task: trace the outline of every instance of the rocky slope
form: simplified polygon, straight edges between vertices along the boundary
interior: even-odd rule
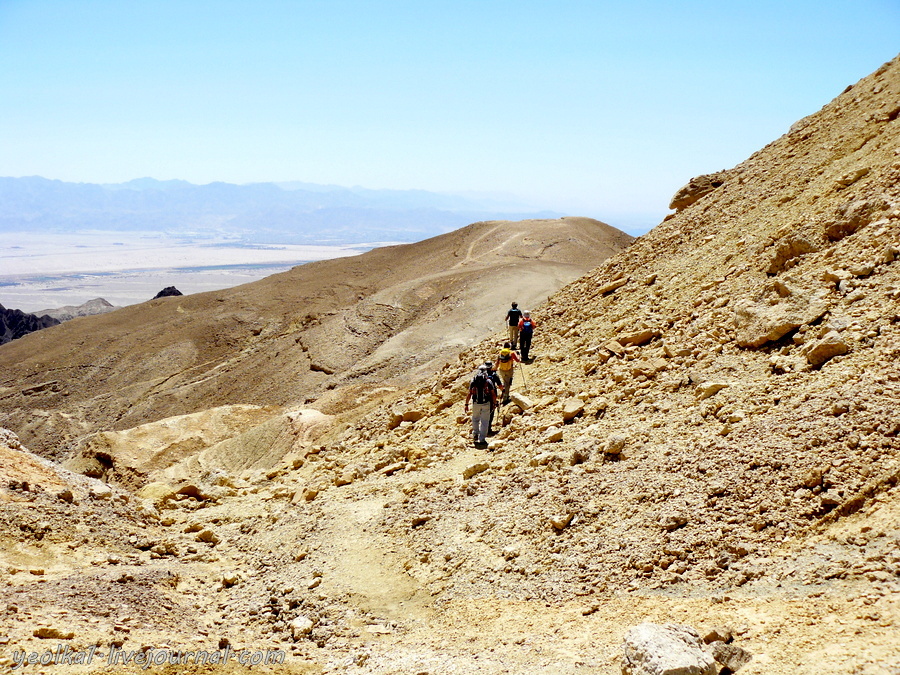
[[[753,656],[740,673],[893,674],[900,668],[900,447],[896,414],[900,377],[900,61],[894,59],[737,167],[689,185],[678,195],[677,213],[621,253],[556,293],[536,311],[535,361],[520,372],[487,450],[473,448],[462,404],[473,367],[498,349],[499,333],[445,362],[437,374],[355,404],[335,389],[320,406],[336,416],[314,428],[300,424],[301,409],[281,410],[259,425],[256,409],[211,411],[207,425],[228,436],[224,421],[246,413],[250,427],[228,440],[205,439],[207,463],[182,473],[153,469],[157,457],[171,460],[193,437],[184,418],[96,436],[83,459],[130,455],[139,479],[121,503],[160,516],[121,515],[126,532],[129,518],[147,517],[146,535],[120,540],[110,533],[104,547],[123,546],[90,564],[53,548],[52,531],[81,516],[38,494],[2,489],[9,524],[25,513],[47,526],[5,530],[4,540],[57,564],[43,574],[8,574],[6,589],[28,613],[3,623],[10,647],[38,649],[41,618],[74,631],[71,641],[83,649],[106,636],[126,646],[160,645],[282,649],[288,658],[277,672],[398,673],[619,673],[625,631],[642,622],[690,624],[710,639],[724,638]],[[150,593],[165,611],[141,614],[128,600],[97,613],[86,607],[76,581],[86,575],[115,581],[127,599]],[[242,466],[240,452],[272,452],[269,466]],[[111,471],[106,478],[128,487],[128,473]],[[176,572],[179,580],[167,590],[158,574]]]
[[[358,386],[351,400],[371,392],[370,382],[382,383],[401,373],[405,385],[499,326],[511,299],[532,307],[552,292],[628,245],[633,238],[596,220],[569,217],[560,220],[480,223],[416,244],[380,248],[357,257],[317,262],[234,289],[188,296],[163,298],[64,325],[0,349],[0,423],[16,431],[30,448],[60,458],[66,445],[99,428],[127,429],[142,423],[228,404],[289,405],[311,401],[349,384]]]

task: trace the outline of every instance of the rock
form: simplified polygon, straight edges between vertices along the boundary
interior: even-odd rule
[[[841,187],[847,187],[860,179],[869,173],[870,169],[867,167],[862,167],[846,173],[841,176],[836,182]]]
[[[416,422],[420,420],[426,416],[425,412],[421,410],[415,409],[403,411],[402,417],[402,421],[412,422]]]
[[[535,456],[530,460],[529,465],[535,467],[540,466],[544,466],[552,462],[559,461],[559,456],[551,452],[544,452]]]
[[[622,675],[716,675],[718,671],[713,658],[705,649],[698,633],[692,627],[670,624],[663,625],[644,623],[631,628],[626,634],[624,642],[624,655],[622,665]]]
[[[715,641],[710,644],[713,656],[716,661],[731,672],[736,672],[752,660],[752,654],[740,647],[734,644],[727,644],[723,641]]]
[[[622,358],[625,354],[625,349],[623,345],[616,340],[609,340],[603,344],[603,347],[615,355]]]
[[[697,385],[696,392],[697,398],[700,400],[704,400],[712,396],[718,392],[730,386],[729,383],[723,382],[708,381]]]
[[[704,643],[709,644],[717,641],[728,642],[732,637],[732,632],[730,628],[721,626],[716,626],[709,630],[703,637]]]
[[[95,499],[107,500],[112,498],[113,492],[109,485],[97,482],[89,490],[89,496]]]
[[[424,524],[430,520],[431,520],[432,516],[428,514],[416,514],[411,519],[411,527],[414,528]]]
[[[307,616],[300,615],[291,621],[289,625],[292,637],[296,640],[310,634],[315,624]]]
[[[464,479],[469,479],[474,476],[489,469],[490,465],[488,463],[480,462],[481,463],[476,463],[469,466],[464,469],[462,474]]]
[[[388,420],[387,429],[392,430],[398,428],[403,421],[403,415],[398,413],[391,413]]]
[[[614,455],[617,455],[621,453],[628,441],[628,435],[616,433],[608,436],[604,445],[604,452]]]
[[[550,426],[544,433],[544,440],[547,442],[558,442],[562,441],[563,437],[563,430],[555,426]]]
[[[584,412],[584,403],[580,398],[572,397],[564,401],[562,415],[564,423],[569,423]]]
[[[805,354],[808,361],[812,366],[818,366],[835,356],[845,354],[849,351],[849,347],[837,331],[830,331],[819,340],[810,344],[805,350]]]
[[[510,397],[511,401],[516,405],[523,411],[527,410],[531,408],[535,405],[531,399],[524,395],[518,392],[511,392]]]
[[[652,339],[661,335],[659,330],[649,328],[645,328],[619,337],[618,342],[624,346],[639,346],[651,341]]]
[[[778,340],[792,330],[800,326],[808,324],[820,318],[828,310],[827,302],[820,296],[809,296],[802,293],[795,293],[772,304],[759,304],[744,300],[736,306],[734,312],[734,323],[736,330],[736,342],[743,347],[759,347],[769,341]]]
[[[832,241],[837,241],[855,232],[874,220],[879,212],[889,208],[890,204],[887,200],[881,197],[877,197],[872,199],[852,201],[840,207],[837,211],[834,219],[825,226],[825,235]]]
[[[153,299],[157,299],[165,297],[174,297],[184,295],[177,288],[173,286],[169,286],[164,288],[155,295]]]
[[[229,588],[235,586],[243,580],[241,573],[235,570],[234,570],[223,573],[221,580],[222,586],[225,588]]]
[[[831,411],[832,415],[837,416],[847,413],[850,409],[850,402],[846,400],[842,399],[841,400],[835,401],[832,405]]]
[[[685,514],[676,512],[662,515],[659,520],[660,526],[668,532],[671,532],[686,524],[689,519]]]
[[[817,467],[807,471],[804,475],[801,481],[801,485],[806,488],[811,489],[821,484],[824,476],[825,470],[819,467]]]
[[[848,271],[856,277],[868,277],[874,272],[875,264],[871,262],[865,262],[850,267]]]
[[[61,500],[71,504],[75,502],[75,498],[74,494],[71,489],[65,489],[57,494],[57,498]]]
[[[407,465],[405,462],[397,462],[388,465],[379,470],[380,472],[385,475],[389,476],[396,472],[404,470]]]
[[[219,543],[221,541],[219,536],[214,532],[208,528],[202,530],[197,534],[196,539],[198,541],[209,543],[214,545]]]
[[[797,263],[796,259],[808,253],[819,251],[819,246],[802,236],[795,235],[787,237],[778,243],[770,259],[768,269],[766,270],[768,274],[776,274],[783,271]]]
[[[69,640],[75,637],[74,631],[52,627],[38,627],[33,632],[33,636],[43,639],[56,639]]]
[[[667,367],[666,361],[661,358],[653,358],[635,361],[630,364],[630,368],[633,376],[637,376],[642,375],[648,378],[655,376],[659,372],[663,370]]]
[[[670,202],[669,208],[677,211],[681,211],[694,203],[707,194],[724,184],[728,172],[718,172],[691,178],[688,184],[679,189],[675,194]]]
[[[520,551],[518,546],[514,545],[508,545],[502,549],[502,554],[505,560],[512,560],[520,555]]]
[[[626,277],[624,278],[618,279],[604,285],[600,286],[597,290],[597,294],[604,295],[612,292],[625,285],[630,279]]]
[[[573,514],[569,513],[567,514],[554,514],[548,519],[553,528],[557,530],[563,530],[569,525],[573,518]]]

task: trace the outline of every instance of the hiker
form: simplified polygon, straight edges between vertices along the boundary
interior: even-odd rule
[[[497,370],[503,385],[503,398],[502,402],[504,405],[510,402],[510,394],[514,371],[514,366],[516,362],[521,363],[521,360],[516,352],[512,348],[510,342],[506,342],[500,352],[497,359]]]
[[[520,342],[521,354],[523,362],[529,362],[529,355],[535,322],[530,316],[530,312],[525,311],[518,325]]]
[[[487,369],[488,374],[495,386],[495,391],[503,391],[503,386],[502,381],[494,368],[494,364],[490,361],[486,361],[484,365]],[[490,413],[488,431],[488,435],[492,435],[493,421],[497,405],[492,405]]]
[[[465,412],[468,413],[470,400],[472,403],[472,419],[473,439],[476,445],[485,445],[489,428],[491,408],[497,405],[496,389],[490,377],[486,365],[481,365],[478,370],[470,385],[465,404]]]
[[[515,350],[518,341],[519,329],[519,322],[522,317],[522,312],[518,308],[517,302],[512,302],[511,307],[506,316],[506,320],[508,328],[508,333],[509,341],[511,345],[511,349]]]

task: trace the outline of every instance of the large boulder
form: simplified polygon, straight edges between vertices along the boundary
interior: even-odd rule
[[[625,636],[622,669],[623,675],[715,675],[718,671],[715,661],[710,653],[704,648],[704,644],[699,634],[691,627],[672,624],[661,625],[649,623],[643,623],[631,628]]]
[[[820,295],[809,295],[792,291],[789,295],[783,296],[772,304],[762,302],[756,303],[749,301],[742,302],[735,308],[734,323],[736,330],[736,342],[743,347],[759,347],[767,342],[779,339],[794,329],[812,322],[824,315],[828,308],[828,302]]]

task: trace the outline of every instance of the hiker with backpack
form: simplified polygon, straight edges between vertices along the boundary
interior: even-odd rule
[[[516,352],[512,348],[510,342],[506,342],[500,352],[496,360],[497,364],[497,370],[503,385],[503,398],[502,402],[504,405],[510,402],[511,385],[513,380],[514,370],[515,363],[521,363],[521,360]]]
[[[484,365],[487,369],[488,374],[495,387],[495,391],[503,391],[503,386],[502,381],[494,368],[494,364],[490,361],[486,361]],[[488,430],[488,435],[492,434],[493,422],[497,405],[492,405],[490,414]]]
[[[473,438],[476,445],[485,445],[488,432],[490,428],[490,419],[491,409],[497,405],[496,387],[490,377],[486,366],[482,364],[479,368],[470,385],[464,408],[467,414],[469,410],[469,403],[472,402],[472,420]]]
[[[519,322],[522,317],[522,312],[518,308],[517,302],[511,302],[511,308],[507,311],[506,320],[508,331],[509,341],[512,349],[515,350],[518,341],[519,329]]]
[[[520,342],[521,353],[523,362],[528,362],[531,345],[535,324],[534,320],[530,317],[530,312],[525,311],[518,325]]]

